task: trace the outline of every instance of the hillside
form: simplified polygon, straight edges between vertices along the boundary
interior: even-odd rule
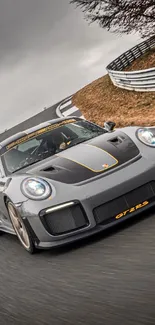
[[[73,104],[77,106],[81,111],[85,118],[97,123],[102,126],[105,120],[112,120],[116,122],[117,126],[132,125],[144,125],[142,126],[151,125],[155,125],[155,92],[135,92],[121,89],[114,86],[111,81],[108,75],[105,75],[86,86],[77,92],[73,97]],[[130,71],[150,68],[155,66],[155,50],[153,50],[148,52],[140,58],[133,62],[130,67],[126,70]]]

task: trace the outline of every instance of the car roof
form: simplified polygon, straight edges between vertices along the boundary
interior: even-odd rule
[[[70,117],[58,118],[50,120],[47,121],[39,124],[33,127],[20,132],[15,134],[14,135],[7,138],[1,142],[0,143],[0,156],[3,152],[4,153],[5,150],[3,150],[7,145],[25,136],[26,135],[30,134],[40,129],[56,123],[58,123],[62,121],[70,120],[74,118],[76,120],[82,120],[78,117],[72,116],[68,116]]]

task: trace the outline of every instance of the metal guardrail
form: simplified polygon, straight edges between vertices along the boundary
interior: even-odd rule
[[[129,50],[125,52],[109,64],[106,68],[111,80],[115,86],[125,89],[135,91],[155,91],[155,67],[153,68],[143,70],[133,71],[121,71],[123,70],[128,67],[129,67],[131,63],[144,54],[149,50],[155,48],[155,36],[154,36],[149,39],[144,41],[137,45],[133,47]]]
[[[72,99],[73,95],[70,95],[70,96],[66,98],[63,100],[62,101],[58,106],[57,105],[56,112],[57,116],[61,118],[62,117],[64,117],[63,114],[62,114],[60,109],[63,104],[65,104]]]

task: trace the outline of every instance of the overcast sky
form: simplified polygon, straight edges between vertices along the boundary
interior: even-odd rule
[[[115,58],[125,50],[136,44],[139,36],[127,36],[119,37],[114,34],[108,33],[102,29],[95,25],[89,26],[87,22],[83,19],[83,15],[80,10],[69,4],[69,0],[1,0],[0,3],[0,96],[1,101],[0,120],[0,132],[15,125],[27,118],[41,111],[44,107],[48,107],[67,96],[72,94],[90,82],[106,73],[105,67],[109,62]]]

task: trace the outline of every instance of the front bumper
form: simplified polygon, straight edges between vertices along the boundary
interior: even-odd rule
[[[62,185],[62,197],[60,190],[59,201],[57,196],[52,202],[48,200],[40,202],[28,201],[23,203],[20,211],[23,218],[27,220],[30,226],[33,230],[35,245],[39,248],[49,248],[62,245],[76,241],[102,231],[131,217],[155,205],[155,167],[154,163],[144,158],[142,158],[129,165],[115,172],[95,180],[88,184],[84,184],[80,186],[68,187],[69,191],[68,193]],[[62,232],[58,234],[52,234],[50,229],[45,225],[44,218],[46,218],[46,209],[61,204],[74,201],[77,201],[81,206],[86,217],[86,224],[77,229],[73,226],[74,230]],[[94,210],[100,206],[104,207],[100,212],[98,219],[95,215]],[[132,209],[131,212],[126,212],[126,214],[117,219],[115,217],[125,211]],[[136,189],[139,189],[128,196],[128,203],[124,195]],[[137,209],[134,207],[146,201],[149,203]],[[139,190],[144,184],[149,184],[148,186]],[[123,201],[120,201],[120,197],[123,197]],[[58,224],[55,226],[60,229]],[[102,211],[104,216],[102,220]]]

